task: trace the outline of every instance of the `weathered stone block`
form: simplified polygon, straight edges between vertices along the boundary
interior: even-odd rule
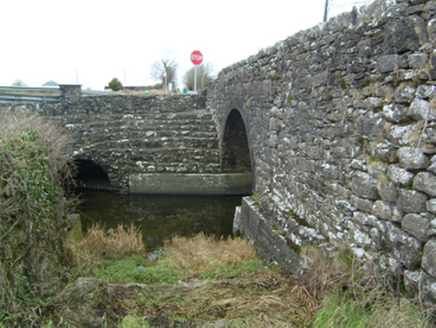
[[[391,165],[388,167],[388,171],[387,173],[390,180],[402,186],[407,186],[411,184],[415,175],[407,170],[402,168],[397,165]]]
[[[427,239],[427,234],[430,227],[430,223],[428,219],[421,216],[422,215],[416,214],[408,214],[403,217],[402,222],[402,229],[414,236],[420,240],[425,242]]]
[[[373,213],[378,217],[385,220],[392,220],[392,206],[390,202],[382,201],[379,200],[374,203],[373,209]]]
[[[377,189],[379,194],[383,201],[390,202],[395,202],[397,199],[398,195],[396,185],[392,182],[385,178],[383,179],[379,179],[377,185]]]
[[[422,289],[423,293],[427,299],[431,302],[436,303],[436,278],[425,273],[423,273],[422,285]]]
[[[416,176],[413,181],[413,188],[417,190],[422,191],[431,196],[436,196],[436,175],[426,172],[419,172]]]
[[[436,110],[432,109],[429,101],[417,98],[412,102],[412,103],[407,113],[407,115],[411,117],[416,120],[436,120]]]
[[[378,198],[377,184],[377,180],[370,175],[364,172],[356,171],[354,175],[351,180],[350,186],[354,193],[360,197],[372,200],[374,200]]]
[[[432,85],[421,85],[419,86],[418,86],[416,94],[417,97],[423,99],[427,99],[432,98],[436,88]]]
[[[358,225],[361,229],[368,233],[372,226],[376,228],[380,231],[384,233],[386,231],[386,227],[385,223],[379,220],[376,216],[367,214],[362,212],[356,212],[354,213],[353,214],[353,222]]]
[[[426,202],[426,208],[428,212],[436,213],[436,199],[434,198]]]
[[[409,140],[412,135],[415,131],[415,126],[413,125],[409,125],[403,126],[399,125],[395,125],[390,128],[388,133],[387,136],[391,142],[395,143],[401,146],[404,146],[410,144]]]
[[[393,71],[398,68],[399,55],[383,55],[378,58],[377,63],[377,70],[382,73],[385,73]]]
[[[396,102],[401,103],[409,103],[412,101],[415,96],[416,89],[411,86],[407,85],[405,86],[401,86],[396,89],[394,94],[394,98]]]
[[[383,106],[383,115],[386,120],[397,123],[401,122],[406,116],[407,114],[407,108],[403,105],[395,103],[391,103],[393,104],[387,104]]]
[[[275,261],[280,265],[287,268],[293,273],[297,273],[299,269],[299,260],[298,256],[287,244],[285,239],[274,232],[253,201],[248,198],[243,198],[240,217],[240,223],[244,236],[245,236],[253,240],[261,258],[267,261]]]
[[[397,203],[398,207],[405,213],[421,213],[426,211],[425,203],[428,197],[426,195],[420,192],[413,190],[405,190],[403,189],[399,191],[399,197]]]
[[[403,168],[412,169],[425,169],[429,166],[429,162],[422,149],[409,147],[404,147],[398,150],[398,155],[400,164]]]
[[[436,42],[436,19],[431,19],[428,23],[427,27],[427,31],[429,36],[429,38],[431,42]],[[435,64],[434,66],[436,66]]]
[[[373,201],[366,199],[361,198],[354,195],[352,195],[349,200],[352,205],[358,209],[365,212],[370,213],[372,212],[373,204],[374,204]]]
[[[394,163],[398,162],[398,158],[395,144],[391,143],[390,141],[385,139],[370,150],[370,154],[372,158],[377,158],[383,161],[384,162],[390,163]]]
[[[436,279],[436,239],[431,239],[425,244],[423,252],[422,263],[422,268],[430,275],[434,278]]]
[[[386,223],[387,228],[386,233],[382,238],[382,242],[386,247],[388,253],[405,266],[408,270],[414,270],[420,267],[422,253],[421,255],[422,248],[421,243],[415,238],[409,235],[389,222]]]
[[[412,294],[412,295],[416,295],[419,291],[420,289],[421,271],[415,271],[405,270],[404,273],[404,284],[408,292]]]
[[[356,229],[354,229],[349,232],[352,239],[352,240],[356,246],[364,249],[367,247],[369,247],[371,245],[372,241],[370,237],[367,233],[360,231],[362,230]]]
[[[407,59],[408,59],[409,66],[414,69],[417,69],[422,68],[426,66],[428,62],[428,55],[426,54],[410,54]]]

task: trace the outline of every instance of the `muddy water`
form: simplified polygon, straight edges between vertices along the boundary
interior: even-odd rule
[[[97,192],[88,192],[81,197],[83,203],[78,209],[83,213],[82,224],[85,230],[94,223],[101,222],[108,228],[113,228],[120,224],[130,226],[132,223],[140,228],[143,234],[147,250],[153,250],[162,246],[164,240],[175,234],[182,236],[188,236],[203,232],[208,235],[213,235],[226,237],[232,234],[232,226],[235,207],[241,204],[241,196],[231,197],[177,196],[119,195]]]

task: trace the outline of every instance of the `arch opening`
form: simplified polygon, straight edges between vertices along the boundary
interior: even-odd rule
[[[250,154],[250,150],[248,140],[245,123],[240,113],[237,109],[233,109],[229,114],[226,121],[223,138],[221,162],[222,171],[226,173],[252,173],[252,166]]]
[[[110,179],[109,179],[108,175],[102,167],[91,160],[78,159],[74,161],[75,167],[73,174],[73,189],[75,193],[88,190],[106,191],[110,191],[111,189]]]

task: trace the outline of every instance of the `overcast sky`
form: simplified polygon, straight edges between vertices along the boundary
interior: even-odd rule
[[[157,83],[150,76],[151,65],[168,51],[172,51],[179,66],[179,83],[185,72],[193,66],[190,60],[190,53],[195,50],[201,51],[204,57],[204,63],[212,63],[217,72],[223,68],[252,55],[299,31],[321,23],[323,19],[325,0],[269,0],[265,1],[251,0],[190,1],[186,0],[126,0],[120,1],[104,0],[0,0],[0,28],[1,34],[0,69],[0,85],[7,86],[20,79],[29,86],[40,86],[50,80],[60,83],[73,84],[77,82],[87,88],[102,90],[113,77],[117,77],[124,85],[148,85]],[[338,5],[346,0],[335,0],[338,6],[332,9],[331,15],[349,8]]]

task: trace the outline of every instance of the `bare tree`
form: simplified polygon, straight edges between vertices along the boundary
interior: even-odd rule
[[[212,63],[207,63],[197,66],[197,89],[201,89],[208,86],[213,79],[214,78],[212,74],[214,70]],[[194,66],[186,72],[183,80],[185,87],[189,90],[194,90],[195,70]]]
[[[151,77],[156,80],[161,80],[165,91],[169,91],[167,89],[169,84],[175,84],[176,80],[176,76],[178,65],[172,52],[167,52],[160,60],[153,63],[151,67]]]

